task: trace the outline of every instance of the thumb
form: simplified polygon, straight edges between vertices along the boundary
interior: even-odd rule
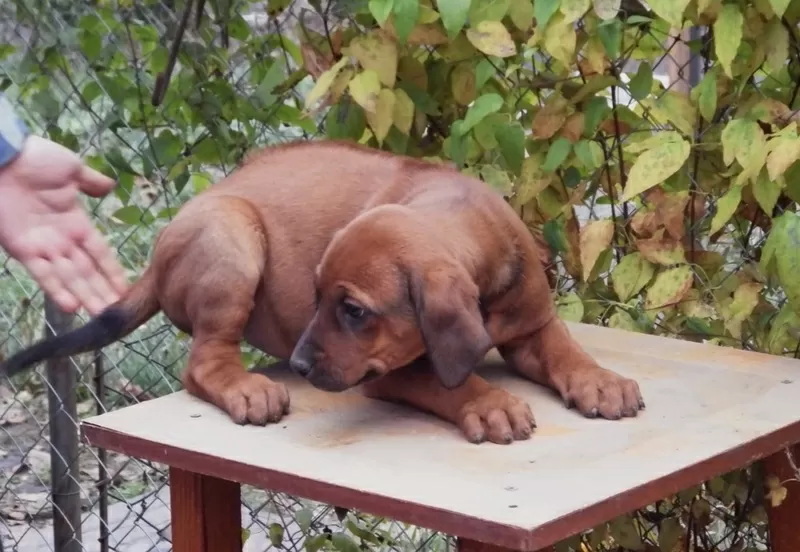
[[[77,176],[79,189],[84,193],[93,197],[100,197],[106,195],[114,188],[115,184],[114,180],[83,164]]]

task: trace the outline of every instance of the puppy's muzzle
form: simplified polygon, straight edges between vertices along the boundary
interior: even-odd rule
[[[313,351],[309,351],[307,346],[299,347],[294,350],[290,358],[290,367],[295,373],[305,378],[310,374],[314,366],[314,358]]]

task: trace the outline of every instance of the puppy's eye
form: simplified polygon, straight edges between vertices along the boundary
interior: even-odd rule
[[[353,320],[359,320],[363,318],[366,314],[366,310],[361,306],[349,301],[345,300],[343,303],[343,307],[344,313],[347,317]]]

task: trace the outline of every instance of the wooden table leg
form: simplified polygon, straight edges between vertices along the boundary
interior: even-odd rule
[[[170,468],[171,530],[173,552],[241,552],[243,548],[241,518],[241,503],[240,484],[175,468]]]
[[[788,491],[786,499],[778,506],[773,508],[769,503],[766,507],[769,519],[769,528],[771,547],[772,552],[797,552],[800,548],[800,484],[792,482],[785,485]],[[783,481],[797,476],[786,455],[786,451],[780,451],[764,460],[764,470],[765,476],[774,475]],[[790,451],[796,463],[800,463],[800,445],[791,447]]]
[[[458,537],[456,546],[457,552],[514,552],[512,549],[496,546]],[[555,552],[555,547],[547,547],[549,548],[542,549],[538,552]]]

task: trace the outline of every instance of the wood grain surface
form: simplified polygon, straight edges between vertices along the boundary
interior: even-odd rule
[[[563,538],[726,471],[745,465],[800,440],[800,361],[586,325],[569,324],[571,331],[602,365],[639,380],[648,408],[636,418],[612,421],[586,419],[567,409],[550,391],[516,377],[491,357],[481,369],[483,376],[529,399],[540,427],[530,440],[505,446],[467,443],[455,427],[410,408],[367,399],[356,391],[334,394],[319,391],[290,374],[285,366],[269,367],[270,376],[288,383],[292,399],[292,413],[280,423],[265,427],[237,426],[214,407],[181,392],[83,421],[84,438],[91,444],[192,471],[398,519],[481,542],[522,550],[540,550]]]

